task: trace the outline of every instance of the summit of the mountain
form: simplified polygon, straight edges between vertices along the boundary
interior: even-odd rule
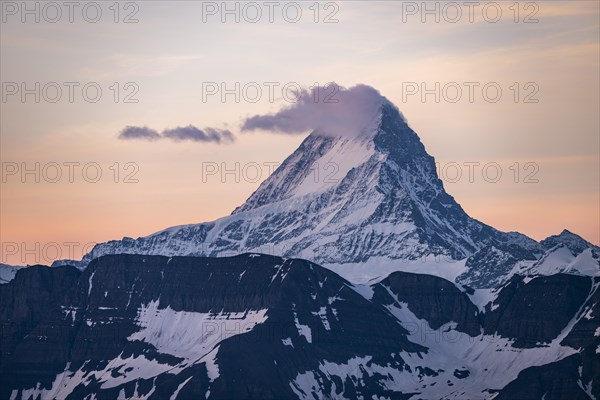
[[[131,253],[173,255],[222,256],[252,251],[311,259],[326,265],[363,264],[373,259],[414,261],[429,256],[444,257],[449,260],[461,260],[501,236],[500,232],[469,217],[451,195],[447,194],[436,172],[435,161],[398,109],[387,100],[382,100],[376,112],[361,129],[347,135],[335,135],[315,130],[245,202],[230,215],[209,223],[170,228],[152,235],[132,240],[113,241],[97,245],[82,261],[86,264],[93,258],[106,254]]]
[[[431,273],[475,287],[491,287],[505,281],[517,269],[538,259],[552,242],[565,241],[580,250],[580,243],[565,232],[557,239],[549,238],[541,244],[517,232],[504,233],[470,217],[446,190],[436,171],[435,161],[397,107],[382,96],[363,120],[364,124],[345,133],[337,129],[335,134],[322,129],[314,130],[257,189],[251,196],[230,215],[211,222],[173,227],[136,239],[126,238],[99,244],[77,264],[81,269],[95,258],[103,255],[124,253],[175,256],[225,256],[248,252],[255,252],[308,259],[330,268],[351,281],[361,282],[384,277],[396,270]]]
[[[549,250],[558,246],[565,246],[570,250],[572,254],[576,256],[585,250],[589,248],[593,248],[597,251],[600,251],[599,247],[594,245],[587,241],[577,234],[573,233],[566,229],[565,229],[559,234],[550,236],[540,242],[541,245],[544,249]]]

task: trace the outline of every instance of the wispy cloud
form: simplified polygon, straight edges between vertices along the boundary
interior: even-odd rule
[[[304,90],[299,94],[298,99],[293,105],[284,108],[274,114],[256,115],[248,118],[242,123],[241,131],[263,130],[288,134],[298,134],[315,130],[322,134],[337,136],[345,136],[357,134],[374,116],[385,99],[376,89],[367,85],[360,84],[347,89],[337,85],[333,84],[325,87],[316,87],[309,90]]]
[[[128,140],[143,140],[152,141],[160,139],[160,134],[156,130],[146,127],[130,126],[126,126],[119,134],[119,139]]]
[[[184,127],[179,127],[172,129],[163,130],[162,136],[175,141],[189,141],[204,142],[225,143],[229,143],[233,142],[234,138],[233,134],[228,130],[223,130],[212,128],[205,128],[203,130],[191,125]]]
[[[138,140],[155,141],[159,139],[168,139],[177,142],[187,141],[198,142],[203,142],[221,144],[230,144],[236,139],[231,131],[224,129],[209,128],[200,129],[192,125],[187,125],[189,126],[166,129],[159,133],[155,130],[147,127],[127,126],[119,133],[118,138],[122,140]]]

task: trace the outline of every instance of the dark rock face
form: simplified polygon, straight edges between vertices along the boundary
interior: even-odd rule
[[[73,267],[45,268],[29,268],[20,272],[13,282],[0,287],[0,313],[3,323],[0,397],[8,398],[13,394],[26,397],[21,390],[37,388],[42,398],[51,397],[83,398],[93,393],[99,398],[116,398],[122,390],[126,397],[169,398],[183,383],[178,398],[203,398],[209,390],[212,398],[294,398],[303,387],[293,388],[291,384],[300,372],[318,370],[320,362],[343,363],[354,357],[368,355],[372,362],[392,366],[400,371],[408,368],[398,352],[421,352],[427,349],[406,340],[406,330],[385,312],[359,295],[340,277],[314,264],[300,260],[284,260],[276,257],[246,255],[223,259],[207,258],[119,255],[97,258],[83,273]],[[151,317],[167,310],[159,332],[169,335],[168,324],[179,323],[182,331],[195,328],[199,335],[219,329],[220,342],[213,347],[218,350],[214,361],[199,363],[184,358],[177,347],[168,351],[169,345],[156,336],[149,342],[132,339],[140,329],[140,309],[154,302],[159,304]],[[372,377],[360,383],[350,381],[335,387],[325,382],[324,390],[349,396],[385,395],[387,377]],[[265,309],[265,319],[247,332],[235,320]],[[202,314],[224,316],[199,325],[185,325],[191,316]],[[130,379],[136,372],[135,362],[121,365],[127,358],[144,364],[139,379]],[[67,391],[69,378],[81,376]],[[218,364],[217,374],[209,372],[211,363]],[[365,336],[365,325],[374,331]],[[174,341],[186,332],[175,332]],[[143,370],[151,367],[157,370],[149,374]]]
[[[495,399],[500,400],[509,400],[518,399],[522,400],[547,399],[560,399],[587,400],[591,398],[589,394],[580,386],[581,378],[577,373],[578,369],[581,364],[581,356],[577,354],[551,364],[538,367],[532,367],[522,372],[517,379],[505,387],[498,395]],[[589,391],[592,393],[598,393],[597,386],[595,392]],[[595,378],[599,378],[597,372]]]
[[[63,321],[60,305],[72,302],[72,289],[77,283],[81,273],[73,267],[63,267],[52,269],[42,266],[34,266],[19,271],[13,281],[0,287],[0,372],[0,387],[7,388],[9,384],[18,387],[25,387],[30,384],[56,375],[51,372],[62,366],[69,360],[68,348],[63,344],[71,335],[69,324]],[[8,398],[5,393],[0,393],[2,398]]]
[[[592,279],[587,277],[563,274],[538,277],[526,283],[522,277],[514,276],[511,280],[500,292],[495,302],[498,307],[493,310],[486,310],[484,321],[484,331],[489,334],[497,333],[504,337],[515,339],[515,347],[532,347],[550,342],[559,335],[587,299],[592,285]]]
[[[374,286],[374,300],[382,304],[390,304],[396,299],[400,302],[407,303],[410,310],[419,318],[428,321],[431,328],[436,329],[449,322],[457,322],[456,330],[463,332],[471,336],[478,336],[481,332],[481,327],[478,308],[472,304],[468,296],[453,284],[441,278],[429,275],[395,272]],[[395,299],[390,294],[394,295]]]
[[[265,398],[427,398],[488,398],[499,391],[498,398],[532,398],[561,399],[599,393],[600,338],[598,305],[600,280],[565,274],[532,278],[514,277],[481,312],[461,288],[439,277],[397,272],[362,291],[334,273],[307,261],[252,254],[226,258],[211,258],[116,255],[97,258],[83,272],[69,266],[55,268],[35,267],[20,270],[14,280],[0,287],[0,398],[114,399]],[[502,358],[538,347],[537,351],[558,339],[568,352],[541,365],[517,357],[511,366],[521,372],[516,379],[489,380],[480,364],[481,358],[494,358],[499,350],[492,341],[487,355],[480,345],[492,337],[507,338]],[[392,314],[392,307],[405,308],[436,331],[451,328],[468,338],[457,342],[414,342],[402,314]],[[452,348],[472,345],[458,353]]]
[[[453,374],[454,374],[454,376],[460,379],[463,379],[469,376],[470,374],[471,373],[467,370],[462,370],[456,369]]]
[[[600,332],[598,329],[600,326],[600,290],[597,289],[600,287],[600,277],[593,278],[593,289],[591,293],[578,315],[579,319],[567,336],[563,341],[564,344],[574,348],[581,349],[600,343]]]

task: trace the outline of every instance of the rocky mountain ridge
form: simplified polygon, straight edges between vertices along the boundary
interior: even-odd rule
[[[217,258],[111,255],[95,259],[83,272],[71,266],[53,268],[33,267],[20,270],[14,280],[0,287],[0,317],[2,324],[0,364],[0,398],[134,398],[138,399],[231,398],[371,398],[377,396],[406,399],[480,399],[503,398],[538,399],[583,398],[600,393],[600,338],[599,279],[569,274],[537,277],[515,276],[502,287],[491,291],[469,289],[435,276],[397,272],[372,285],[353,285],[329,270],[307,261],[247,253],[236,257]]]

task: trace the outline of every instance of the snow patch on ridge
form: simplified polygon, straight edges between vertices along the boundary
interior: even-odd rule
[[[493,303],[499,293],[499,289],[475,289],[473,294],[467,294],[474,305],[478,308],[480,312],[485,312],[485,306],[490,303]],[[492,311],[497,305],[492,304]]]
[[[129,341],[139,340],[153,345],[159,352],[186,359],[195,359],[205,356],[221,341],[233,336],[249,332],[257,325],[266,321],[267,309],[257,310],[249,310],[242,312],[201,313],[184,311],[175,311],[169,307],[160,309],[158,299],[138,310],[136,322],[142,329],[128,337]]]
[[[333,147],[326,153],[315,161],[310,167],[311,173],[293,190],[292,194],[295,198],[315,193],[319,193],[324,191],[339,183],[343,177],[347,175],[350,170],[356,166],[367,162],[374,153],[374,146],[372,141],[368,140],[356,140],[345,138],[337,140]]]
[[[344,391],[346,385],[350,385],[356,382],[356,387],[360,387],[365,377],[374,377],[378,375],[383,382],[382,384],[386,389],[405,392],[407,378],[410,374],[398,368],[387,366],[383,366],[372,362],[372,356],[367,356],[363,357],[354,357],[343,363],[337,363],[324,360],[319,365],[318,369],[314,371],[307,371],[298,374],[289,385],[296,396],[301,399],[330,398],[341,398],[337,391]],[[320,382],[323,382],[323,375],[331,384],[330,391],[326,391]],[[342,388],[338,388],[333,377],[339,377],[342,384]],[[361,395],[356,398],[362,398]]]
[[[575,257],[570,249],[565,245],[559,245],[547,252],[542,258],[526,271],[529,274],[550,275],[558,273],[571,273],[592,276],[600,276],[600,267],[598,259],[593,256],[592,248],[588,248],[584,250]]]
[[[312,331],[310,327],[311,326],[301,324],[299,321],[294,305],[293,315],[294,313],[294,321],[299,335],[305,337],[308,343],[312,343]]]

